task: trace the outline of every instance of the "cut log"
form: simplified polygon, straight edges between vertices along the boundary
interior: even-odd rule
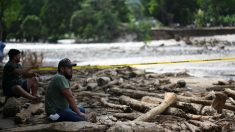
[[[234,100],[235,98],[235,91],[228,88],[227,87],[224,91],[228,96],[233,98]]]
[[[108,77],[99,77],[97,80],[97,82],[98,86],[102,86],[107,84],[112,80]]]
[[[87,84],[87,90],[91,90],[91,91],[96,89],[98,85],[96,82],[91,82]]]
[[[148,92],[137,90],[123,89],[122,89],[115,87],[116,88],[111,88],[110,91],[115,93],[119,95],[125,95],[133,98],[140,99],[144,96],[152,96],[160,98],[163,98],[163,96],[159,94],[155,93]]]
[[[124,111],[125,112],[131,112],[132,111],[130,107],[126,105],[121,105],[110,103],[106,100],[108,100],[108,98],[101,98],[100,100],[103,105],[106,106],[116,109],[120,109]]]
[[[160,114],[166,110],[166,108],[168,108],[171,104],[175,102],[177,98],[175,94],[173,93],[165,93],[165,97],[163,102],[158,106],[152,109],[146,113],[142,115],[136,119],[134,120],[137,121],[148,121],[155,117],[156,115]]]
[[[140,101],[134,99],[127,96],[124,96],[124,95],[120,97],[119,100],[120,103],[123,104],[130,106],[132,108],[141,112],[145,112],[156,106],[158,105],[156,105],[144,102],[140,102]]]
[[[215,93],[216,97],[213,101],[211,106],[216,110],[217,110],[217,113],[222,113],[222,109],[224,108],[225,104],[225,103],[227,99],[228,98],[226,94],[222,93]]]

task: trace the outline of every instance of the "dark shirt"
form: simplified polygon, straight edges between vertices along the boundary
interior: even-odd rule
[[[19,64],[13,64],[12,62],[8,61],[6,65],[4,66],[3,73],[3,78],[2,82],[3,92],[5,96],[7,96],[11,93],[8,92],[11,92],[11,89],[13,86],[22,84],[23,80],[24,81],[22,77],[22,75],[18,75],[15,71],[17,69],[22,69],[22,66]]]

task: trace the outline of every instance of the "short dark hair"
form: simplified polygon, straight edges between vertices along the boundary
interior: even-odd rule
[[[76,66],[76,64],[71,62],[68,58],[65,58],[61,60],[60,61],[58,65],[58,71],[60,71],[60,68],[63,67],[71,67]]]
[[[15,49],[10,49],[8,53],[9,59],[12,60],[14,56],[15,56],[21,53],[19,50]]]

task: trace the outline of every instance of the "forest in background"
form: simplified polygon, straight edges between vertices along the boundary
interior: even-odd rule
[[[74,38],[86,42],[112,42],[119,38],[128,34],[136,34],[136,41],[145,41],[151,39],[151,28],[171,27],[178,28],[184,27],[189,28],[196,28],[222,26],[235,26],[235,0],[0,0],[0,40],[5,41],[14,40],[18,42],[57,42],[58,39]]]

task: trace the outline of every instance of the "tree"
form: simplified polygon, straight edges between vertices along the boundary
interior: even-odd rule
[[[52,42],[55,42],[66,33],[68,33],[70,30],[69,26],[70,20],[70,18],[74,10],[74,6],[76,1],[72,0],[46,0],[45,4],[42,8],[41,12],[40,17],[42,20],[43,26],[42,28],[43,32],[42,32],[44,36],[49,36],[49,40],[50,38]]]
[[[117,37],[118,31],[118,25],[120,24],[120,20],[118,18],[118,13],[115,9],[113,3],[112,5],[112,1],[102,0],[97,1],[95,0],[86,0],[82,5],[81,10],[74,12],[71,18],[71,26],[72,30],[75,34],[83,39],[97,41],[106,42],[104,41],[112,40]]]
[[[1,38],[4,42],[6,40],[7,36],[7,32],[13,22],[16,20],[19,13],[21,9],[21,5],[19,1],[17,0],[0,0],[0,40]]]
[[[24,20],[21,25],[21,28],[24,34],[24,37],[28,40],[33,41],[37,41],[40,36],[41,32],[41,22],[39,18],[40,17],[38,17],[34,15],[30,15],[28,16],[27,16]]]

